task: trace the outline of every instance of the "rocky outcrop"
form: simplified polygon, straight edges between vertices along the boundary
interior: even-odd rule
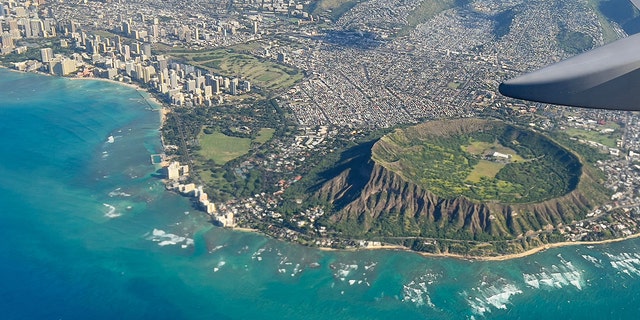
[[[359,225],[363,234],[372,233],[391,236],[383,233],[379,226],[387,221],[394,221],[398,223],[396,230],[401,231],[397,236],[423,236],[448,235],[454,236],[487,234],[495,238],[511,238],[529,231],[535,231],[550,226],[556,226],[561,223],[565,224],[581,218],[596,204],[578,190],[556,199],[530,204],[516,204],[482,203],[461,197],[450,199],[440,198],[431,192],[405,180],[399,175],[375,163],[363,163],[360,168],[349,168],[327,181],[316,191],[315,196],[334,203],[335,213],[331,218],[334,223],[341,224],[349,223]],[[367,182],[361,189],[347,182],[365,179],[363,168],[370,168]]]
[[[584,218],[588,211],[606,199],[596,191],[595,182],[588,170],[583,170],[577,188],[562,196],[539,203],[516,203],[510,204],[472,200],[461,196],[453,198],[442,198],[416,184],[406,180],[399,174],[372,160],[370,148],[368,153],[350,157],[324,176],[324,180],[310,190],[313,197],[333,204],[333,214],[330,218],[337,228],[353,236],[363,236],[410,237],[415,236],[470,240],[512,239],[529,232],[544,230]]]

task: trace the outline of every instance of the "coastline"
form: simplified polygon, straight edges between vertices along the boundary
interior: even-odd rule
[[[450,258],[477,261],[503,261],[522,258],[550,249],[570,246],[583,245],[599,245],[620,242],[640,237],[640,233],[621,238],[611,239],[596,241],[588,241],[562,242],[547,244],[518,253],[509,254],[498,256],[472,256],[448,253],[441,253],[439,254],[414,251],[405,247],[397,245],[386,245],[375,247],[354,248],[353,251],[360,250],[394,250],[412,252],[426,257],[437,258]],[[331,251],[340,249],[327,248],[322,250]]]
[[[415,251],[400,245],[385,244],[341,249],[340,248],[324,247],[323,246],[317,247],[307,246],[321,251],[334,252],[342,251],[345,252],[353,252],[363,250],[378,250],[401,251],[418,254],[424,257],[437,258],[449,258],[461,260],[476,261],[504,261],[522,258],[526,257],[551,249],[570,246],[585,245],[600,245],[625,241],[636,238],[640,238],[640,233],[625,237],[598,241],[587,241],[565,242],[552,243],[533,248],[519,253],[515,253],[497,256],[473,256],[449,253],[431,253]],[[257,229],[241,227],[228,228],[233,231],[252,233],[256,233],[273,238],[280,241],[288,241],[275,238]]]
[[[65,77],[66,79],[73,80],[89,80],[107,82],[125,86],[134,89],[139,92],[142,96],[149,104],[153,103],[158,107],[160,115],[160,128],[164,125],[167,116],[170,111],[170,109],[149,91],[138,84],[134,82],[128,83],[111,79],[91,77]],[[145,92],[146,96],[141,94]]]
[[[74,76],[70,77],[59,77],[64,79],[73,80],[89,80],[107,82],[125,86],[134,89],[140,93],[144,92],[147,96],[141,96],[150,104],[152,103],[158,106],[161,121],[160,124],[160,129],[164,124],[168,114],[171,110],[163,103],[149,91],[141,86],[134,82],[128,83],[115,80],[111,79],[92,77],[81,77]],[[32,72],[17,70],[0,64],[0,68],[11,72],[26,73],[33,73],[45,76],[52,76],[54,75],[38,71]]]
[[[403,246],[386,244],[342,249],[327,247],[311,247],[323,251],[346,251],[373,250],[387,250],[404,251],[418,254],[425,257],[438,258],[450,258],[477,261],[503,261],[522,258],[529,256],[551,249],[569,246],[582,245],[599,245],[620,242],[640,237],[640,233],[630,235],[625,237],[598,241],[589,241],[561,242],[542,245],[522,252],[496,256],[474,256],[450,253],[431,253],[415,251]],[[77,77],[60,77],[71,80],[88,80],[108,82],[126,86],[146,95],[141,95],[149,104],[154,103],[159,107],[160,119],[160,127],[163,126],[166,120],[167,114],[171,112],[170,108],[155,97],[151,92],[134,82],[128,83],[110,79],[91,77]],[[228,228],[234,231],[242,232],[257,233],[271,237],[273,237],[257,229],[238,227]],[[53,76],[50,74],[39,72],[30,72],[22,71],[0,65],[0,69],[22,73],[34,73],[46,76]],[[165,141],[162,141],[163,146]]]

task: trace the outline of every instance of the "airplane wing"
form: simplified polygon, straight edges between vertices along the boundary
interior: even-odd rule
[[[504,82],[499,86],[499,90],[503,95],[526,100],[563,105],[603,109],[627,110],[640,111],[640,33],[595,49],[541,69]],[[631,0],[636,7],[640,8],[640,0]]]

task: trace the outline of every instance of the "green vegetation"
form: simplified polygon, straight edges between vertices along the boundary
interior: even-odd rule
[[[452,81],[454,82],[449,82],[447,86],[448,88],[453,89],[454,89],[454,90],[459,88],[461,84],[462,83],[458,82]]]
[[[593,38],[586,34],[580,32],[574,31],[569,31],[565,28],[561,28],[560,32],[556,36],[557,42],[561,49],[567,53],[572,54],[576,54],[581,53],[592,48],[594,44]]]
[[[330,16],[333,21],[337,21],[341,16],[354,7],[360,0],[318,0],[309,7],[310,11],[314,14],[318,14],[326,12],[330,14]]]
[[[439,13],[445,10],[452,8],[456,6],[462,6],[470,1],[464,0],[431,0],[429,1],[422,1],[416,8],[407,18],[407,24],[405,28],[401,31],[401,34],[406,34],[413,29],[418,25],[427,21],[432,18]]]
[[[572,137],[565,132],[560,131],[556,131],[551,133],[551,137],[558,142],[574,151],[582,157],[586,162],[590,163],[594,163],[598,161],[606,160],[610,158],[608,152],[600,149],[598,149],[577,141],[575,137]]]
[[[229,161],[245,154],[249,151],[250,147],[251,139],[247,138],[230,137],[219,132],[215,132],[211,134],[202,134],[199,139],[201,148],[198,153],[206,159],[211,159],[217,164],[223,165]]]
[[[486,122],[485,126],[472,130],[440,128],[440,133],[423,132],[420,128],[409,130],[399,130],[382,138],[372,154],[375,160],[394,172],[444,198],[453,198],[462,195],[468,198],[484,201],[497,201],[501,203],[520,203],[539,202],[563,195],[576,188],[581,172],[581,165],[576,157],[569,152],[536,133],[497,122]],[[493,156],[493,152],[499,152],[510,157]]]
[[[297,69],[253,56],[248,54],[242,53],[229,49],[214,49],[216,50],[192,52],[169,52],[170,55],[183,59],[188,63],[207,70],[214,73],[231,77],[236,76],[248,79],[252,82],[263,88],[273,90],[278,90],[287,89],[304,77],[303,73]],[[243,51],[245,51],[251,47],[242,47]]]
[[[263,144],[270,140],[273,136],[276,131],[275,129],[269,128],[261,128],[259,132],[257,137],[254,140],[254,142],[259,144]]]
[[[589,141],[593,141],[604,145],[613,148],[617,147],[617,140],[621,140],[621,131],[617,130],[611,133],[603,133],[598,131],[578,129],[579,128],[569,128],[565,130],[566,134],[572,137]]]
[[[475,165],[473,169],[469,175],[466,180],[473,183],[477,183],[481,182],[483,178],[493,179],[502,168],[504,168],[505,164],[492,161],[484,160],[480,160],[477,165]]]
[[[26,45],[28,49],[23,54],[18,54],[14,52],[6,55],[0,55],[0,64],[1,64],[7,67],[12,67],[12,63],[17,62],[21,62],[27,60],[41,60],[40,48],[51,48],[55,54],[59,54],[70,55],[76,52],[81,52],[77,49],[70,45],[66,47],[61,47],[59,40],[55,40],[48,38],[37,38],[35,39],[21,40],[17,42],[17,46]]]
[[[599,7],[601,2],[604,0],[587,0],[587,5],[591,7],[596,13],[599,21],[602,28],[603,36],[605,43],[608,43],[618,39],[619,37],[618,35],[611,25],[610,21],[601,11]]]
[[[511,157],[510,162],[520,162],[525,160],[522,156],[518,155],[516,151],[510,148],[504,146],[500,144],[497,140],[490,143],[483,141],[479,141],[471,139],[468,145],[463,145],[462,147],[463,151],[465,151],[475,155],[490,155],[497,152],[510,155]]]
[[[506,35],[510,32],[510,27],[513,19],[518,12],[513,8],[511,8],[506,10],[495,15],[494,19],[496,23],[494,27],[493,33],[495,37],[499,39]]]
[[[169,155],[176,156],[179,161],[193,164],[191,179],[195,182],[203,185],[211,197],[224,201],[231,198],[251,195],[258,190],[273,192],[270,188],[281,178],[272,172],[259,168],[254,165],[241,165],[246,161],[265,157],[265,153],[271,153],[274,148],[271,141],[290,135],[295,128],[289,121],[285,110],[279,107],[275,100],[255,100],[248,98],[240,104],[193,108],[187,107],[175,107],[163,125],[162,134],[166,144],[181,146],[177,151],[168,151]]]
[[[640,12],[634,7],[630,1],[624,0],[601,0],[597,2],[597,10],[610,21],[617,23],[628,34],[634,34],[640,31]],[[620,36],[616,34],[615,39],[616,39]]]

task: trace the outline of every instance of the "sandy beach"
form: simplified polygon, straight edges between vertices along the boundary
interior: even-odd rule
[[[441,253],[439,254],[414,251],[403,246],[385,244],[378,246],[373,246],[344,249],[339,249],[328,247],[320,247],[317,249],[324,251],[347,251],[370,250],[392,250],[409,252],[421,255],[426,257],[439,258],[449,258],[480,261],[502,261],[526,257],[549,249],[569,246],[582,245],[599,245],[618,242],[640,237],[640,234],[636,234],[621,238],[598,241],[587,241],[563,242],[548,244],[528,250],[523,252],[498,256],[474,256],[446,253]]]
[[[523,252],[498,256],[472,256],[456,254],[446,253],[437,254],[433,253],[417,252],[401,246],[388,246],[365,248],[357,248],[360,249],[366,250],[373,249],[389,249],[413,252],[427,257],[438,257],[462,259],[467,260],[490,261],[502,261],[526,257],[549,249],[569,246],[582,245],[599,245],[618,242],[640,237],[640,234],[636,234],[621,238],[598,241],[587,241],[565,242],[553,243],[534,248]]]
[[[328,251],[346,251],[369,250],[392,250],[412,252],[427,257],[436,257],[483,261],[501,261],[526,257],[549,249],[568,246],[583,245],[598,245],[618,242],[640,237],[640,234],[635,234],[621,238],[598,241],[582,241],[553,243],[544,245],[519,253],[496,256],[473,256],[448,253],[441,253],[439,254],[413,251],[403,246],[386,244],[363,247],[344,249],[339,249],[328,247],[318,247],[319,250]],[[127,83],[110,79],[91,77],[65,77],[65,79],[74,80],[87,80],[108,82],[126,86],[134,89],[141,93],[146,93],[142,97],[149,103],[157,104],[161,117],[161,127],[165,123],[167,116],[171,111],[167,106],[160,101],[152,94],[136,83]],[[264,234],[256,229],[235,227],[230,230],[242,232],[247,232]],[[0,68],[16,72],[25,72],[17,70],[0,65]],[[37,72],[43,75],[49,75],[49,74]]]
[[[618,242],[640,237],[640,234],[635,234],[623,238],[611,239],[599,241],[587,241],[565,242],[553,243],[540,246],[523,252],[497,256],[473,256],[448,253],[431,253],[415,251],[400,245],[385,244],[363,247],[340,249],[329,247],[315,247],[319,250],[324,251],[350,251],[350,252],[362,250],[388,250],[403,251],[418,254],[422,256],[436,258],[450,258],[466,260],[483,261],[502,261],[526,257],[549,249],[569,246],[584,245],[599,245]],[[265,234],[259,230],[250,228],[235,227],[230,229],[235,231]]]

